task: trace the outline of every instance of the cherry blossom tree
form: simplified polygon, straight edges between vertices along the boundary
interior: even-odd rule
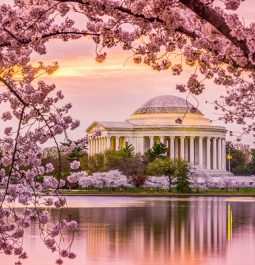
[[[218,87],[224,86],[228,92],[216,102],[216,108],[223,112],[222,118],[226,123],[235,122],[243,126],[244,133],[255,131],[255,99],[254,86],[255,72],[254,68],[255,52],[255,22],[245,26],[238,14],[238,8],[243,0],[38,0],[10,0],[0,4],[0,81],[1,85],[0,102],[6,105],[6,111],[1,114],[2,121],[9,124],[13,119],[18,121],[17,127],[6,125],[4,129],[5,136],[0,138],[1,184],[5,191],[0,196],[0,250],[7,254],[15,254],[21,259],[27,256],[22,246],[22,240],[25,228],[30,226],[33,220],[37,219],[42,230],[48,222],[48,212],[40,210],[40,205],[53,206],[62,209],[67,204],[59,189],[65,184],[61,179],[61,161],[56,175],[53,166],[49,164],[44,167],[40,164],[43,153],[41,145],[50,140],[54,141],[59,159],[67,147],[58,144],[57,135],[64,135],[67,139],[67,131],[75,129],[80,123],[68,115],[71,104],[60,105],[64,96],[60,91],[56,91],[55,84],[49,84],[37,78],[44,74],[51,74],[58,69],[57,61],[49,65],[42,62],[32,62],[31,58],[34,53],[42,55],[47,53],[46,43],[54,39],[69,41],[81,38],[94,40],[96,50],[96,62],[103,63],[107,57],[107,50],[117,46],[132,53],[134,63],[139,64],[144,63],[156,71],[166,70],[175,75],[183,74],[184,66],[194,70],[186,83],[178,84],[176,88],[189,96],[197,96],[205,91],[205,80],[212,79]],[[60,243],[63,229],[75,230],[77,223],[71,220],[59,220],[54,226],[46,229],[43,239],[47,247],[59,254],[56,264],[62,264],[64,257],[74,258],[75,255],[70,248],[62,249]],[[79,25],[72,18],[77,14],[84,16],[85,24]],[[39,196],[49,190],[57,197],[44,199]],[[25,207],[21,215],[15,209],[15,200]],[[77,173],[73,173],[68,179],[72,181],[78,181]],[[42,183],[38,181],[38,176],[48,174]],[[73,163],[74,171],[77,163]],[[181,123],[180,117],[176,122]]]

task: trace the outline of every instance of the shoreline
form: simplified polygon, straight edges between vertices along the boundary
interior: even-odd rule
[[[64,191],[66,192],[61,192],[62,195],[67,196],[92,196],[97,197],[95,196],[102,197],[255,197],[255,193],[243,192],[237,193],[239,192],[214,192],[210,193],[210,192],[206,193],[200,192],[202,193],[170,193],[164,192],[166,193],[146,192],[109,192],[101,191],[103,192],[98,191],[94,192],[84,191],[74,191],[68,192]]]

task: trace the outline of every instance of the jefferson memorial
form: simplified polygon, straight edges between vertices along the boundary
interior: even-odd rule
[[[163,95],[151,99],[140,107],[124,122],[102,121],[95,121],[86,130],[89,139],[88,148],[88,154],[91,155],[104,152],[107,150],[119,150],[125,146],[125,143],[132,144],[135,149],[135,153],[143,154],[152,147],[154,143],[164,143],[168,149],[168,156],[173,159],[178,158],[185,159],[191,164],[196,165],[205,170],[212,175],[226,173],[226,149],[225,144],[226,128],[219,126],[213,126],[209,119],[205,118],[203,114],[190,103],[182,98],[170,95]],[[176,120],[183,120],[177,124]]]

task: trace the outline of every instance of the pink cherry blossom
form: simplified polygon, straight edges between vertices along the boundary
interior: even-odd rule
[[[48,173],[52,173],[54,170],[54,168],[52,164],[51,163],[47,163],[49,164],[46,164],[46,168],[45,172]]]
[[[78,225],[76,221],[69,221],[71,222],[67,222],[66,225],[67,229],[69,229],[71,231],[75,231]]]
[[[75,170],[79,168],[80,166],[80,162],[78,161],[74,161],[70,163],[70,166],[72,170]]]
[[[10,136],[12,131],[12,127],[6,127],[4,131],[4,133],[8,136]]]
[[[41,223],[43,224],[47,224],[49,220],[49,213],[47,211],[43,211],[40,215],[39,218]]]

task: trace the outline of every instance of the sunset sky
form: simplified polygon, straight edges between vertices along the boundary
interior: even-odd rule
[[[176,83],[186,80],[191,72],[187,69],[181,77],[172,76],[170,71],[160,72],[156,72],[144,65],[135,65],[127,52],[123,52],[117,48],[107,51],[108,55],[106,62],[102,64],[95,63],[95,46],[91,41],[84,39],[75,41],[66,43],[59,41],[51,41],[48,45],[48,55],[41,57],[35,56],[35,59],[50,61],[58,61],[60,65],[60,69],[48,80],[55,83],[65,94],[65,101],[73,103],[72,115],[81,121],[81,127],[71,134],[73,139],[84,136],[85,130],[90,123],[96,120],[104,120],[123,121],[147,100],[155,96],[169,94],[181,96],[186,96],[179,93],[175,88]],[[205,104],[206,100],[212,102],[224,92],[224,88],[216,86],[211,81],[205,83],[207,88],[204,94],[198,97],[200,104],[199,109],[209,118],[216,121],[218,116],[214,110],[213,104]],[[247,25],[254,20],[255,6],[254,0],[247,0],[241,5],[241,9],[238,11]],[[252,136],[246,136],[243,141],[250,144],[253,141]],[[237,127],[232,125],[227,125],[227,129],[237,129]],[[214,124],[222,124],[218,122]]]

